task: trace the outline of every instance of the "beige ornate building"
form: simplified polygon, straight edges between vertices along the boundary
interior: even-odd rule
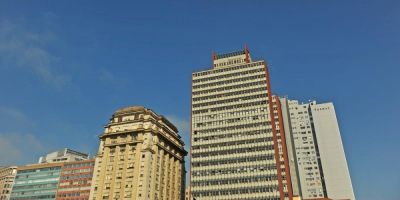
[[[163,116],[157,114],[151,110],[141,106],[131,106],[116,111],[105,128],[104,133],[100,135],[100,144],[98,154],[96,158],[95,169],[90,196],[91,200],[115,199],[156,200],[175,200],[184,199],[185,177],[184,157],[187,153],[184,149],[184,144],[181,138],[178,134],[177,128]]]
[[[14,183],[17,170],[17,168],[16,166],[6,167],[1,167],[0,165],[0,200],[6,200],[10,199],[11,190]]]

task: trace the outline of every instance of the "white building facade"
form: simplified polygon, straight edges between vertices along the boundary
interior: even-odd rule
[[[40,157],[38,163],[48,163],[67,162],[80,161],[89,159],[89,155],[88,154],[73,150],[68,148],[64,148],[47,154],[48,155],[42,156]]]
[[[303,199],[320,199],[324,198],[335,199],[355,199],[346,159],[341,138],[335,111],[333,104],[329,103],[318,104],[314,101],[309,103],[304,104],[300,103],[296,100],[292,100],[285,98],[280,98],[281,105],[281,110],[283,114],[283,121],[285,125],[286,139],[292,143],[292,148],[288,149],[289,153],[290,165],[292,178],[293,188],[299,188],[299,193]]]
[[[247,47],[244,50],[220,55],[213,54],[213,69],[192,73],[192,108],[191,139],[191,168],[190,173],[191,195],[197,200],[229,200],[258,200],[265,199],[276,200],[291,199],[292,193],[284,133],[278,111],[276,102],[277,98],[273,97],[271,91],[267,64],[264,60],[252,61]]]

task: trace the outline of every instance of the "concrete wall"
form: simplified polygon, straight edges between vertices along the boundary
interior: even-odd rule
[[[328,198],[335,199],[355,199],[346,159],[341,138],[334,107],[332,103],[311,105],[311,108],[318,146],[321,159],[324,177]]]

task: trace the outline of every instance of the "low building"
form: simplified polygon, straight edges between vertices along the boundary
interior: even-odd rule
[[[89,155],[88,154],[73,150],[68,148],[65,148],[60,150],[49,153],[47,155],[43,156],[40,157],[38,163],[46,163],[65,162],[69,162],[85,160],[89,159]]]
[[[16,166],[11,166],[7,167],[0,167],[0,200],[9,200],[13,184],[14,184],[15,176],[16,176],[17,168]]]
[[[93,174],[94,166],[94,160],[88,160],[84,161],[81,161],[65,163],[62,168],[56,198],[58,200],[88,200],[91,186],[91,182]]]
[[[51,199],[55,199],[58,185],[60,177],[60,173],[64,163],[47,163],[43,164],[36,164],[18,167],[14,185],[13,184],[10,200],[22,200]]]

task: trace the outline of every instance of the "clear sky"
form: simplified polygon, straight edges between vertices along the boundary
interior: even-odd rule
[[[190,84],[192,72],[210,67],[212,50],[221,53],[239,50],[247,43],[253,58],[269,60],[273,93],[304,101],[312,99],[322,102],[331,101],[335,104],[356,197],[363,200],[390,199],[400,199],[399,123],[400,81],[400,1],[297,1],[281,3],[270,1],[172,1],[168,2],[98,1],[8,1],[1,0],[0,8],[0,165],[33,163],[42,153],[64,147],[94,153],[98,146],[98,137],[109,118],[117,108],[132,105],[143,105],[169,118],[178,125],[187,144],[190,116]]]

